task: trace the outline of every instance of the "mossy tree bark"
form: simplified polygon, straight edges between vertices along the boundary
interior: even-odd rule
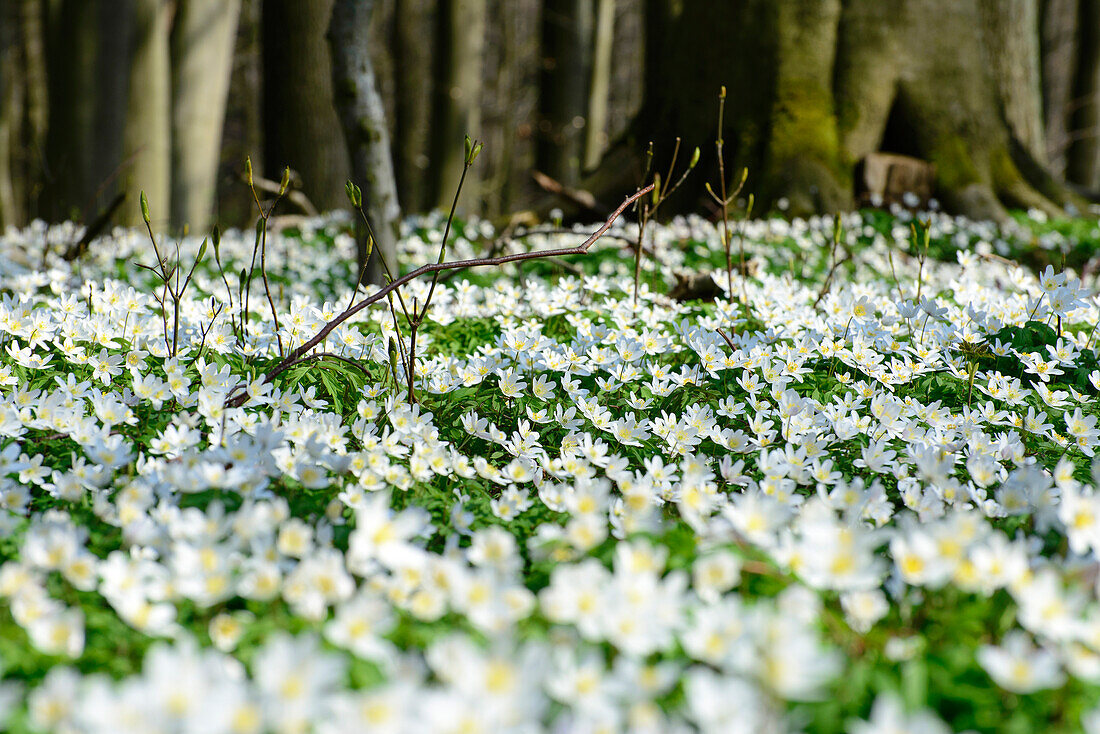
[[[368,259],[366,234],[360,234],[358,245],[358,266],[365,282],[383,283],[383,271],[379,259],[379,253],[384,255],[391,268],[397,268],[396,243],[400,214],[384,108],[376,83],[370,52],[370,24],[375,5],[375,0],[335,0],[327,37],[331,46],[334,96],[351,162],[352,179],[362,188],[364,208],[373,231],[375,253]]]
[[[852,204],[854,164],[871,152],[886,150],[914,155],[936,164],[936,193],[952,210],[979,217],[1004,218],[1006,205],[1036,207],[1052,213],[1075,197],[1043,168],[1037,0],[896,0],[737,0],[716,4],[703,0],[647,0],[646,99],[631,131],[610,153],[588,182],[589,188],[609,200],[638,184],[621,172],[639,169],[623,165],[624,155],[636,159],[650,140],[656,145],[655,170],[665,170],[675,137],[683,137],[682,150],[714,151],[718,88],[729,88],[724,131],[727,175],[739,177],[741,165],[749,168],[749,187],[765,207],[786,196],[795,215],[834,210]],[[683,189],[680,208],[693,209],[706,200],[701,187],[717,175],[714,155],[709,155]]]
[[[263,56],[264,161],[267,177],[278,178],[286,165],[300,174],[302,191],[320,211],[346,206],[344,184],[348,177],[347,155],[341,140],[340,124],[333,105],[332,79],[330,51],[325,35],[331,15],[333,0],[265,0],[262,8]]]

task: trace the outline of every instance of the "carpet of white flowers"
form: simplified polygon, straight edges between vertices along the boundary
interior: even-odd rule
[[[410,405],[396,340],[409,337],[401,315],[381,302],[332,331],[319,356],[264,382],[266,372],[352,302],[354,246],[345,218],[316,220],[268,238],[265,266],[279,333],[256,266],[246,329],[240,330],[242,284],[256,243],[252,232],[223,234],[216,260],[209,247],[180,303],[173,350],[174,303],[147,269],[156,260],[146,234],[117,230],[72,264],[58,256],[81,232],[71,226],[6,231],[0,243],[0,728],[18,732],[245,734],[253,732],[527,733],[1100,731],[1100,496],[1091,459],[1100,444],[1097,277],[1061,268],[1061,254],[1100,242],[1094,221],[1063,229],[1022,217],[1007,230],[931,214],[928,247],[904,215],[846,214],[837,243],[833,220],[739,222],[748,264],[728,275],[718,229],[694,217],[651,228],[636,304],[631,224],[620,223],[584,257],[456,273],[438,286],[417,343],[415,403]],[[405,225],[403,267],[436,260],[442,220]],[[711,270],[718,299],[680,302],[667,296],[677,271]],[[494,233],[478,220],[460,225],[448,259],[484,255]],[[574,247],[584,234],[532,235],[508,248]],[[406,285],[403,299],[424,303],[430,278]],[[184,273],[196,259],[198,239],[178,244]],[[227,395],[246,384],[248,402],[227,408]],[[1016,265],[1039,252],[1055,267]],[[174,239],[158,243],[174,259]]]

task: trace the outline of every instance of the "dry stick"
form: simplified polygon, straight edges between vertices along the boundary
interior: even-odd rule
[[[627,197],[624,201],[593,234],[577,247],[534,252],[518,253],[492,258],[427,264],[391,282],[375,293],[346,310],[324,326],[316,335],[288,355],[265,376],[264,383],[270,383],[278,375],[295,365],[302,357],[319,344],[338,326],[360,311],[377,302],[399,287],[424,274],[461,268],[503,265],[507,263],[542,258],[586,254],[589,249],[611,226],[627,207],[654,189],[652,184]],[[240,407],[248,398],[247,392],[227,399],[226,407]]]
[[[733,351],[736,352],[738,348],[729,336],[719,327],[716,331]]]
[[[821,301],[828,294],[835,273],[840,266],[852,259],[850,250],[843,257],[838,260],[834,260],[825,280],[823,286],[813,304],[815,309]]]
[[[409,338],[408,359],[406,366],[408,385],[408,404],[415,405],[415,357],[417,333],[426,315],[439,280],[439,271],[435,271],[433,275],[430,287],[422,308],[418,310],[417,299],[413,298],[412,318],[408,320],[410,332]],[[481,149],[480,143],[466,136],[464,166],[454,196],[442,238],[437,263],[442,263],[446,255],[447,238],[451,229],[457,208],[457,203],[461,194],[467,175]]]
[[[839,213],[837,214],[835,222],[834,233],[830,258],[832,262],[826,278],[820,291],[813,305],[815,309],[828,292],[831,286],[832,280],[839,266],[851,258],[851,251],[846,249],[846,253],[845,257],[838,261],[836,257],[836,251],[839,245],[842,226]]]
[[[261,219],[257,226],[257,236],[259,240],[254,248],[251,268],[249,274],[250,283],[255,264],[256,248],[260,248],[261,272],[265,292],[271,311],[280,357],[284,352],[277,312],[271,293],[266,268],[266,239],[268,228],[268,220],[289,186],[289,167],[285,168],[283,178],[276,196],[269,208],[265,211],[261,203],[255,186],[250,158],[246,158],[247,181],[260,214]]]
[[[531,174],[536,184],[549,193],[559,196],[587,210],[600,214],[607,211],[606,207],[602,206],[591,192],[579,189],[569,188],[546,174],[534,169]]]

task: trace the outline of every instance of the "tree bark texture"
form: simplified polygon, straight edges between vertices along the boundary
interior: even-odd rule
[[[96,189],[96,207],[106,206],[120,188],[123,160],[124,131],[128,100],[133,14],[135,0],[100,0],[97,10],[99,34],[101,38],[96,60],[97,96],[93,127],[94,144],[92,150],[92,181]]]
[[[254,174],[279,178],[283,169],[273,172],[264,166],[264,113],[261,0],[242,0],[235,42],[234,56],[227,97],[216,192],[217,218],[223,229],[228,226],[246,227],[254,223],[257,214],[252,193],[242,179],[246,157],[251,159]],[[293,211],[288,207],[281,212]]]
[[[347,155],[341,138],[340,125],[333,103],[331,57],[325,35],[332,12],[332,0],[263,0],[263,53],[264,165],[269,177],[277,177],[286,165],[300,174],[302,191],[322,211],[347,205],[343,186],[348,177]]]
[[[172,4],[166,0],[135,0],[133,31],[130,47],[130,76],[123,148],[125,189],[131,194],[121,217],[122,224],[134,227],[142,222],[138,192],[145,191],[156,223],[162,227],[169,219],[171,208],[171,69],[169,41],[172,18]]]
[[[591,169],[596,166],[607,144],[608,109],[610,101],[611,73],[614,42],[615,0],[597,0],[596,5],[591,76],[585,132],[584,169]]]
[[[433,198],[436,207],[446,209],[450,206],[463,169],[465,136],[479,138],[481,125],[482,66],[487,17],[486,0],[443,0],[438,7],[438,28],[439,48],[436,59],[432,154],[431,158],[435,181]],[[478,170],[472,168],[467,178],[464,201],[474,201],[478,191]]]
[[[407,209],[415,211],[430,207],[430,152],[434,56],[436,52],[434,40],[436,4],[430,0],[401,0],[395,7],[394,30],[395,91],[394,146],[398,194]]]
[[[739,177],[741,165],[749,167],[749,187],[765,207],[786,196],[793,214],[840,209],[852,204],[854,166],[869,153],[884,150],[922,157],[936,165],[936,193],[950,209],[979,217],[1004,218],[1006,205],[1034,207],[1053,213],[1075,197],[1042,167],[1037,0],[1006,0],[1010,6],[989,0],[740,0],[717,4],[701,0],[647,0],[646,99],[631,131],[609,151],[604,163],[585,183],[609,201],[638,184],[623,173],[640,168],[625,162],[654,141],[656,170],[665,170],[675,137],[683,137],[682,150],[714,151],[718,88],[725,84],[729,90],[724,130],[727,175]],[[682,189],[681,209],[696,209],[706,198],[701,187],[717,178],[716,159],[709,155]],[[704,28],[708,43],[698,42]]]
[[[241,0],[179,0],[171,38],[172,71],[171,202],[172,223],[176,227],[188,226],[193,231],[202,231],[211,225],[213,216],[223,125]]]
[[[1100,192],[1100,0],[1080,0],[1078,20],[1077,61],[1069,126],[1070,144],[1067,150],[1067,160],[1066,175],[1068,180],[1092,192]]]
[[[1064,177],[1066,165],[1066,152],[1070,144],[1068,128],[1076,65],[1077,16],[1079,0],[1045,0],[1042,10],[1040,39],[1041,43],[1042,96],[1046,139],[1047,160],[1054,175]]]
[[[13,3],[0,7],[0,225],[21,224],[25,215],[21,193],[17,189],[19,177],[17,173],[16,154],[22,134],[22,123],[25,94],[23,83],[19,6]]]
[[[364,207],[374,233],[376,251],[383,253],[391,267],[396,268],[396,243],[400,213],[383,102],[377,88],[370,52],[370,24],[375,5],[374,0],[335,0],[328,35],[332,56],[334,96],[351,162],[352,178],[362,189]],[[360,236],[358,265],[366,282],[381,283],[383,273],[377,253],[367,263],[366,237]]]
[[[539,138],[537,165],[545,173],[567,185],[574,185],[580,179],[585,155],[585,123],[588,112],[589,84],[592,71],[592,47],[595,17],[593,0],[545,0],[542,19],[542,73],[540,87]]]
[[[80,219],[83,211],[93,204],[91,197],[95,187],[93,163],[97,90],[96,65],[97,49],[100,42],[97,14],[97,3],[84,0],[52,0],[47,6],[46,30],[48,107],[50,116],[46,139],[45,186],[40,210],[50,219]]]

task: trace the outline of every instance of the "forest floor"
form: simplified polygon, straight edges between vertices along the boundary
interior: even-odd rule
[[[417,340],[413,405],[405,366],[408,333],[399,299],[364,310],[329,334],[323,355],[263,380],[276,363],[352,303],[354,243],[339,215],[273,234],[247,288],[255,234],[229,231],[204,256],[177,301],[150,269],[157,261],[146,233],[117,230],[71,264],[57,254],[80,235],[73,225],[9,230],[0,242],[0,724],[15,732],[583,732],[923,731],[1100,731],[1100,497],[1092,457],[1100,444],[1096,219],[1052,220],[1020,214],[1004,228],[932,214],[862,212],[834,219],[735,221],[730,270],[718,226],[696,217],[650,227],[636,285],[633,224],[619,223],[583,257],[461,272],[440,281]],[[499,240],[485,221],[456,222],[446,258],[577,245],[592,228]],[[402,244],[404,269],[437,260],[445,221],[437,216],[406,223]],[[711,274],[709,299],[673,300],[677,272]],[[197,258],[201,241],[189,237],[177,246],[183,276]],[[425,303],[429,278],[404,286],[401,301]],[[226,407],[238,384],[248,389],[241,407]],[[163,239],[159,250],[175,263],[175,241]]]

